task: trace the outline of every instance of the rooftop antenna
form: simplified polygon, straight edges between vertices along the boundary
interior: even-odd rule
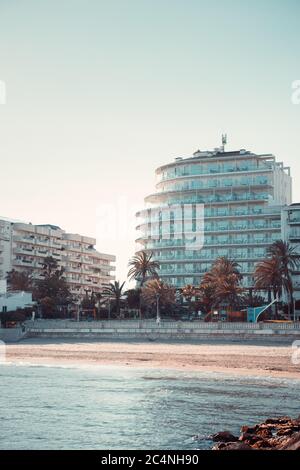
[[[221,146],[223,153],[225,150],[225,146],[227,143],[227,134],[222,134],[222,148]]]

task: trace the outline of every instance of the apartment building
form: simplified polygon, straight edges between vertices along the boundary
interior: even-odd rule
[[[38,225],[10,222],[6,220],[0,220],[0,275],[3,280],[7,272],[12,269],[29,271],[35,279],[40,278],[44,260],[47,257],[52,256],[65,271],[65,278],[73,295],[82,298],[88,292],[98,293],[108,284],[115,279],[113,273],[115,266],[111,264],[116,260],[115,256],[98,252],[95,248],[96,239],[85,236],[67,233],[59,227],[52,225]]]
[[[271,154],[257,154],[243,149],[236,151],[227,151],[222,147],[209,151],[196,151],[191,157],[181,158],[160,167],[156,171],[156,192],[145,198],[145,208],[137,213],[138,221],[138,250],[144,249],[148,252],[153,252],[153,256],[160,264],[159,276],[169,284],[179,288],[187,284],[199,285],[203,274],[209,270],[214,260],[222,255],[238,261],[244,276],[244,286],[249,287],[253,285],[252,275],[255,264],[266,256],[267,247],[281,237],[281,207],[291,203],[291,182],[290,169],[280,162]],[[203,246],[198,246],[202,237]]]
[[[300,254],[300,203],[294,203],[289,206],[282,209],[282,239],[288,242],[294,247],[295,253]],[[294,288],[294,296],[295,300],[300,301],[300,266],[297,270],[292,273],[293,284]]]

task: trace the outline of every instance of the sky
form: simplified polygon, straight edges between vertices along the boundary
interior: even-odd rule
[[[227,132],[229,150],[244,148],[259,153],[272,153],[292,169],[294,202],[300,201],[300,143],[300,105],[291,103],[292,83],[300,78],[300,2],[295,0],[86,0],[0,0],[0,83],[5,84],[6,104],[0,104],[0,215],[36,224],[49,223],[59,226],[69,232],[96,237],[98,250],[117,255],[117,279],[126,280],[128,259],[135,253],[134,213],[143,206],[143,198],[154,191],[154,169],[179,157],[189,157],[196,149],[207,150],[221,145],[221,134]]]

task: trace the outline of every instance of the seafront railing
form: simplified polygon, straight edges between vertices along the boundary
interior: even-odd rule
[[[34,321],[26,321],[26,329],[31,330],[58,329],[86,330],[126,329],[124,330],[137,329],[155,329],[159,328],[161,330],[168,329],[181,330],[179,329],[198,330],[267,330],[271,329],[280,330],[296,330],[300,332],[300,322],[290,323],[265,323],[261,322],[257,323],[241,322],[204,322],[196,321],[192,322],[188,321],[161,321],[159,327],[155,320],[110,320],[88,321],[58,320],[39,319]]]

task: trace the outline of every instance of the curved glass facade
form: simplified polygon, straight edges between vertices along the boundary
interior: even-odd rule
[[[213,261],[220,256],[226,256],[239,262],[244,278],[244,286],[253,285],[252,276],[255,264],[265,256],[267,247],[274,241],[281,238],[281,206],[290,204],[291,180],[288,169],[284,168],[282,163],[277,163],[272,155],[258,155],[245,151],[225,152],[221,149],[213,152],[196,152],[192,158],[179,159],[156,170],[156,192],[145,198],[145,208],[138,213],[138,237],[139,249],[153,252],[153,256],[160,264],[160,277],[177,288],[190,283],[198,286],[204,273],[209,270]]]

